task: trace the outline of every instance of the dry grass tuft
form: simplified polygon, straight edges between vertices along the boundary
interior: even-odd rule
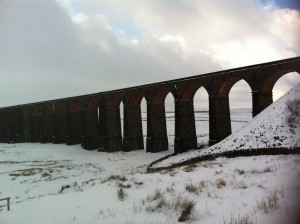
[[[110,175],[110,176],[104,179],[101,183],[105,183],[111,181],[119,181],[123,182],[127,181],[127,178],[125,176],[117,175]]]
[[[154,193],[152,195],[148,195],[147,198],[147,200],[152,201],[158,200],[158,199],[162,198],[163,194],[162,196],[162,193],[160,189],[156,189]]]
[[[254,224],[254,223],[250,215],[248,214],[244,215],[246,216],[235,218],[232,214],[229,221],[227,222],[224,221],[223,224]]]
[[[205,188],[206,184],[204,180],[201,180],[198,184],[192,183],[190,183],[185,186],[187,192],[188,191],[190,193],[195,193],[193,194],[199,195],[200,192],[203,192],[203,188]]]
[[[221,188],[226,186],[226,182],[223,178],[219,178],[216,180],[216,184],[217,188]]]
[[[197,185],[196,185],[192,183],[191,183],[187,185],[186,186],[186,190],[191,193],[195,193],[196,194],[198,190],[198,189]]]
[[[199,166],[196,164],[190,164],[186,166],[182,169],[186,172],[191,172],[196,168]]]
[[[184,222],[188,220],[189,220],[191,215],[194,210],[196,203],[194,201],[188,200],[186,201],[184,201],[186,202],[182,204],[182,211],[180,216],[178,220],[180,222]]]
[[[147,196],[146,200],[142,200],[142,205],[147,212],[161,212],[163,211],[167,213],[172,212],[178,212],[180,215],[178,221],[180,222],[189,220],[191,215],[194,210],[196,203],[188,197],[188,195],[184,196],[180,195],[172,195],[172,198],[169,200],[164,196],[160,189],[156,189],[154,193],[150,195]]]
[[[266,167],[260,170],[261,169],[251,169],[250,173],[253,174],[259,174],[271,172],[273,171],[272,167]]]
[[[259,201],[257,201],[256,208],[255,210],[261,211],[263,214],[267,214],[272,211],[279,208],[278,197],[277,195],[277,191],[272,191],[264,198],[263,198]]]
[[[239,174],[240,175],[246,174],[245,173],[245,171],[244,170],[236,169],[235,168],[235,172]]]

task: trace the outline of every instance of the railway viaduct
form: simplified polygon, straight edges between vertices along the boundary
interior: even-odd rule
[[[213,145],[231,134],[231,126],[229,106],[229,93],[232,86],[241,79],[245,80],[249,85],[252,91],[252,113],[254,117],[272,103],[272,89],[277,80],[287,73],[296,71],[300,74],[300,56],[288,59],[243,67],[183,78],[157,83],[86,95],[29,104],[0,108],[0,142],[5,143],[35,142],[46,143],[64,143],[68,145],[81,144],[82,148],[89,150],[96,149],[107,152],[120,151],[130,151],[144,148],[143,140],[142,123],[140,104],[144,96],[147,103],[147,129],[146,152],[158,152],[168,149],[168,143],[164,101],[167,94],[171,92],[175,101],[175,153],[183,152],[197,147],[197,143],[194,112],[193,101],[194,94],[201,87],[205,88],[209,97],[209,144]],[[121,122],[119,105],[122,100],[124,107],[124,136],[121,135]]]

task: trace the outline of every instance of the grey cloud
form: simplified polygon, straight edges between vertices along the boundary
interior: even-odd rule
[[[219,46],[223,46],[233,40],[245,44],[248,37],[260,38],[270,43],[271,48],[275,50],[277,59],[285,58],[286,52],[298,53],[294,46],[287,48],[281,38],[282,32],[277,32],[275,36],[267,28],[271,25],[281,30],[277,25],[272,23],[272,13],[266,11],[254,1],[239,1],[235,0],[221,1],[190,1],[174,0],[171,5],[168,1],[134,1],[130,0],[118,1],[72,1],[68,0],[52,1],[28,0],[24,1],[12,0],[1,0],[0,5],[0,86],[0,106],[25,103],[91,93],[160,81],[224,69],[231,67],[234,62],[229,60],[227,55],[220,55]],[[132,37],[126,35],[126,25],[135,29],[127,31],[132,33]],[[87,20],[79,21],[81,16]],[[278,42],[281,48],[276,48]],[[300,21],[296,18],[296,24]],[[246,63],[252,63],[249,59]],[[245,48],[246,44],[240,45]],[[263,59],[269,60],[267,56]]]

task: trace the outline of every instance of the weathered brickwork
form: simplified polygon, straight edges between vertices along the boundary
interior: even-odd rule
[[[277,80],[287,73],[296,71],[300,74],[300,57],[288,59],[227,70],[146,85],[106,92],[36,103],[0,108],[0,142],[5,143],[31,142],[50,143],[56,144],[63,143],[70,145],[81,144],[82,148],[90,150],[97,149],[107,152],[136,150],[144,148],[141,111],[140,103],[144,97],[147,103],[147,129],[146,152],[158,152],[168,149],[168,143],[164,102],[167,95],[172,92],[175,102],[175,138],[174,142],[175,152],[179,153],[197,147],[197,142],[193,101],[194,95],[201,86],[208,92],[209,111],[209,139],[210,145],[215,144],[231,134],[231,126],[229,106],[229,91],[235,83],[243,79],[248,83],[252,91],[252,113],[254,117],[273,102],[272,95],[272,90]],[[124,134],[122,139],[121,129],[120,106],[121,101],[124,106]]]

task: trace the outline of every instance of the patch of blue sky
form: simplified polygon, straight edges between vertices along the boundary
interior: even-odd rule
[[[298,0],[260,0],[261,3],[266,4],[270,3],[274,3],[280,8],[286,8],[300,10],[300,1]]]
[[[135,24],[133,19],[126,17],[127,18],[110,19],[109,24],[123,34],[123,36],[127,39],[136,39],[138,40],[142,38],[142,33]]]

